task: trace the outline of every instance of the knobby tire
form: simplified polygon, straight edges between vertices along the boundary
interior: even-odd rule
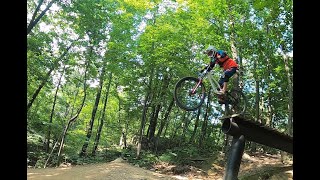
[[[199,108],[203,103],[206,95],[205,92],[205,87],[203,83],[201,82],[199,86],[193,95],[190,95],[190,91],[194,88],[199,81],[199,79],[195,77],[184,77],[177,82],[175,86],[174,93],[174,97],[177,105],[181,108],[187,111],[193,111]]]

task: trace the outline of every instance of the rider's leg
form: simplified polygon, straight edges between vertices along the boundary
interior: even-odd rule
[[[223,95],[225,92],[227,84],[226,81],[228,79],[225,72],[224,72],[220,78],[218,83],[219,83],[220,87],[219,91],[220,90],[218,94],[219,94]]]
[[[220,83],[219,81],[220,88],[216,89],[218,90],[217,94],[219,95],[223,95],[224,93],[223,88],[224,90],[224,82]]]
[[[224,71],[223,75],[220,80],[219,83],[223,84],[220,86],[222,87],[221,91],[223,94],[227,91],[227,87],[229,80],[236,72],[236,68],[233,68],[229,69],[225,71]]]
[[[220,92],[223,88],[225,80],[225,74],[224,71],[220,78],[218,82],[220,89],[219,87]]]
[[[221,92],[225,93],[227,90],[227,82],[224,82],[222,87]]]

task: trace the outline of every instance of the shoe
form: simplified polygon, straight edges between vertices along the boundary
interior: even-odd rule
[[[219,91],[215,93],[218,95],[224,95],[226,93],[222,91]]]

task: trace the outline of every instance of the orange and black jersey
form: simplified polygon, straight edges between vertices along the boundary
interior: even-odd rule
[[[221,58],[214,57],[210,62],[210,69],[209,67],[210,71],[215,65],[216,64],[217,64],[225,70],[227,70],[231,68],[238,68],[238,64],[232,59],[228,56],[226,55],[225,57]]]

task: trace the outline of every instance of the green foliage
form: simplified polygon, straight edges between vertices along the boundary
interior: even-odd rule
[[[189,163],[191,157],[198,156],[199,156],[199,152],[197,148],[193,147],[187,147],[180,149],[181,148],[177,148],[173,149],[173,156],[174,154],[173,162],[177,162],[176,163],[184,165],[185,164]]]
[[[71,125],[67,133],[62,156],[64,160],[76,163],[86,163],[113,159],[120,150],[102,152],[101,150],[118,145],[124,128],[129,142],[140,131],[144,102],[147,102],[144,133],[146,134],[153,116],[152,107],[159,105],[156,133],[171,101],[175,84],[182,76],[195,76],[199,68],[210,61],[201,51],[210,44],[231,54],[231,44],[230,35],[234,32],[237,51],[242,60],[241,69],[245,74],[241,77],[245,84],[244,92],[249,100],[248,111],[250,115],[255,114],[255,82],[259,80],[260,90],[260,114],[262,119],[272,117],[274,127],[285,131],[288,118],[288,78],[283,59],[279,51],[280,45],[285,45],[285,53],[292,51],[292,1],[261,2],[257,1],[250,2],[238,0],[227,1],[221,0],[210,1],[190,0],[185,1],[179,0],[175,1],[177,6],[165,4],[161,1],[133,0],[124,0],[92,1],[86,0],[67,3],[58,2],[59,11],[50,11],[39,21],[51,27],[44,31],[38,24],[27,37],[27,73],[28,77],[27,88],[27,98],[29,103],[42,82],[45,82],[27,114],[28,130],[34,131],[28,137],[28,158],[32,165],[43,166],[47,156],[42,147],[45,136],[51,128],[51,142],[57,142],[69,120],[76,115],[84,97],[86,97],[84,106],[79,115]],[[189,158],[206,155],[223,146],[218,126],[211,132],[207,129],[205,134],[210,134],[203,143],[203,149],[197,149],[195,145],[186,146],[196,123],[193,118],[184,135],[173,135],[174,131],[178,134],[183,132],[181,127],[183,111],[174,105],[166,120],[167,125],[161,134],[167,138],[163,143],[161,154],[155,155],[152,151],[143,150],[141,159],[135,160],[135,151],[125,151],[129,159],[142,166],[150,166],[153,162],[162,161],[181,164],[188,163]],[[101,98],[107,95],[106,87],[109,80],[107,74],[113,75],[109,92],[106,111],[102,111],[104,99],[100,99],[89,145],[88,152],[92,149],[102,114],[106,114],[96,157],[79,158],[78,154],[86,138],[98,88],[94,82],[99,82],[99,76],[104,65],[106,70]],[[66,67],[59,90],[52,121],[49,122],[57,83],[56,82],[64,66]],[[216,112],[221,110],[221,106],[213,107],[214,113],[209,113],[209,119],[216,119],[220,114]],[[194,142],[198,142],[201,131],[202,123],[199,123]],[[37,5],[28,1],[28,13],[32,13]],[[292,72],[293,58],[289,58],[289,72]],[[51,159],[50,164],[57,162],[56,151]],[[163,87],[164,77],[168,79],[168,87]],[[88,87],[85,93],[83,88],[84,80]],[[85,79],[85,63],[89,64]],[[204,110],[199,118],[203,123]],[[47,81],[45,75],[52,70]],[[168,142],[178,147],[170,147]],[[71,49],[66,51],[72,41]],[[231,18],[234,22],[231,27]]]

